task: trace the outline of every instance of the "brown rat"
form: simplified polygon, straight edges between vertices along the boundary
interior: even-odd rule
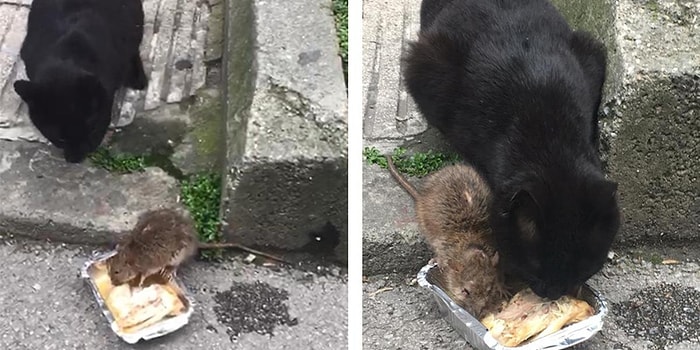
[[[481,176],[471,167],[463,164],[448,166],[431,174],[426,178],[419,191],[408,182],[397,170],[390,156],[386,156],[388,167],[391,174],[414,199],[419,226],[433,252],[441,273],[442,284],[455,302],[479,318],[500,306],[502,301],[506,300],[507,294],[498,265],[498,256],[492,236],[488,218],[488,210],[491,194],[488,186]]]
[[[198,240],[194,224],[188,215],[173,209],[157,209],[142,214],[133,230],[122,238],[117,246],[117,253],[107,260],[107,264],[112,284],[117,285],[128,282],[138,277],[140,286],[147,277],[156,274],[160,274],[170,280],[179,265],[193,257],[201,249],[235,248],[283,262],[284,260],[275,256],[251,249],[237,243],[203,243]]]

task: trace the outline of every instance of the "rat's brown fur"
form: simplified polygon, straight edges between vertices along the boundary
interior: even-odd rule
[[[178,266],[195,256],[199,249],[230,248],[239,249],[280,261],[286,262],[280,258],[248,248],[237,243],[203,243],[198,240],[194,224],[189,216],[174,209],[157,209],[142,214],[133,230],[122,238],[117,246],[117,253],[107,260],[107,264],[112,284],[119,285],[139,278],[139,286],[148,277],[155,274],[161,274],[168,279],[172,277]]]
[[[481,317],[499,306],[506,299],[507,295],[498,266],[498,254],[495,248],[488,217],[488,208],[491,198],[490,190],[484,180],[472,167],[460,164],[446,167],[428,176],[418,191],[397,171],[390,157],[387,157],[388,167],[392,175],[414,199],[419,226],[436,256],[437,263],[440,268],[443,281],[447,291],[456,302],[477,317]]]

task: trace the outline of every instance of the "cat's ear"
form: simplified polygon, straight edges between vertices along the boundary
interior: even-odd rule
[[[616,198],[618,190],[618,183],[613,181],[605,180],[601,185],[601,195],[602,195],[608,199],[612,199]]]
[[[603,77],[599,75],[605,73],[607,57],[606,46],[586,31],[573,31],[569,41],[569,45],[577,59],[580,63],[587,74],[592,74],[598,80]]]
[[[40,93],[40,89],[38,85],[26,80],[16,80],[13,85],[15,91],[24,101],[28,103],[34,101]]]
[[[450,38],[448,33],[433,31],[419,33],[418,40],[410,43],[403,57],[403,68],[402,73],[406,87],[418,104],[436,113],[443,108],[449,109],[454,100],[453,96],[460,90],[462,76],[458,73],[463,69],[461,60],[466,49],[457,44]],[[441,123],[439,118],[433,120],[437,123]],[[435,125],[439,129],[446,125]],[[425,110],[423,114],[430,115]]]
[[[605,79],[607,56],[606,47],[598,40],[588,33],[583,31],[574,31],[571,36],[569,42],[569,46],[577,59],[583,71],[588,84],[589,90],[596,102],[599,104],[601,93],[601,89]]]
[[[510,213],[511,218],[515,220],[520,238],[527,242],[534,242],[538,237],[537,223],[540,212],[539,206],[533,195],[528,190],[522,189],[514,194],[511,200]]]
[[[602,209],[607,208],[614,203],[617,198],[618,187],[618,183],[613,181],[607,180],[602,180],[591,183],[588,187],[587,191],[591,197],[593,204],[594,208],[598,208]]]

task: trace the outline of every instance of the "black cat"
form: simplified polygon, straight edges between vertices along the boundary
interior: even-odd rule
[[[29,81],[19,80],[14,83],[14,89],[28,105],[30,118],[39,131],[56,146],[63,149],[66,161],[73,163],[81,162],[100,145],[109,127],[115,92],[123,86],[141,90],[146,88],[147,80],[139,53],[139,48],[143,34],[144,15],[141,0],[34,0],[28,18],[27,33],[20,52]]]
[[[606,55],[604,46],[586,33],[572,30],[553,6],[546,0],[423,0],[419,39],[412,44],[405,58],[405,82],[418,107],[429,123],[441,131],[462,156],[483,174],[494,191],[494,201],[490,215],[500,255],[506,270],[524,279],[537,294],[544,297],[557,298],[577,287],[601,269],[620,225],[620,215],[616,197],[617,183],[605,179],[598,151],[598,112],[605,75]]]

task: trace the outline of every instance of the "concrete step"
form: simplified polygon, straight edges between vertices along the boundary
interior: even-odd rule
[[[427,246],[420,231],[416,220],[413,199],[400,187],[396,183],[387,170],[371,165],[364,164],[363,172],[363,275],[369,275],[400,272],[417,271],[432,255]]]
[[[152,349],[310,349],[347,349],[347,273],[338,269],[329,269],[322,275],[301,270],[268,268],[243,263],[239,257],[232,257],[221,263],[194,262],[182,267],[178,275],[194,301],[195,309],[187,325],[173,333],[136,346]],[[5,316],[0,321],[0,348],[10,350],[33,349],[134,349],[114,334],[96,302],[87,284],[79,276],[79,270],[93,253],[84,247],[27,241],[19,242],[0,236],[0,259],[6,272],[0,276],[0,308]],[[237,300],[242,295],[255,295],[247,301]],[[237,307],[233,307],[221,300],[232,300]],[[225,322],[225,316],[235,321]]]
[[[157,167],[132,174],[116,174],[94,167],[89,160],[79,165],[66,164],[58,150],[50,145],[33,126],[29,120],[26,107],[11,87],[14,80],[26,77],[23,65],[18,55],[26,30],[26,19],[30,1],[0,3],[0,73],[0,152],[2,159],[0,170],[0,185],[10,200],[0,206],[0,225],[5,232],[62,241],[88,244],[114,241],[116,236],[131,228],[140,212],[157,207],[178,205],[179,187],[175,178]],[[216,164],[217,152],[203,152],[201,133],[210,123],[207,119],[221,116],[211,112],[210,104],[220,105],[215,86],[205,86],[209,69],[205,63],[216,59],[214,50],[204,50],[212,40],[208,37],[209,8],[206,4],[177,0],[145,0],[144,5],[145,19],[144,36],[141,53],[149,80],[149,87],[145,92],[123,91],[115,107],[111,140],[106,141],[112,151],[144,155],[158,154],[181,166],[183,173],[211,171]]]
[[[680,250],[668,249],[657,250],[644,247],[630,251],[619,252],[613,263],[607,264],[603,270],[588,282],[608,300],[609,312],[604,321],[603,329],[591,339],[572,348],[592,350],[615,349],[624,350],[654,349],[683,350],[697,349],[700,345],[700,327],[697,322],[690,321],[700,313],[697,303],[700,292],[700,246]],[[416,272],[373,275],[363,284],[363,348],[368,350],[393,349],[415,350],[432,349],[456,350],[471,349],[463,338],[453,330],[440,314],[432,294],[415,283]],[[664,259],[675,259],[680,262],[676,265],[665,265],[658,263]]]
[[[318,241],[338,242],[335,256],[347,262],[347,99],[330,0],[295,0],[282,3],[254,0],[227,2],[227,42],[224,58],[226,106],[226,174],[223,205],[225,226],[224,233],[230,238],[250,245],[269,245],[286,249],[302,249]]]
[[[0,189],[5,200],[0,205],[0,233],[13,234],[65,242],[96,244],[115,242],[116,236],[131,229],[135,224],[140,213],[153,208],[176,206],[180,190],[176,181],[159,168],[149,168],[143,172],[122,175],[114,174],[87,164],[78,165],[66,163],[62,155],[57,150],[41,144],[15,141],[0,141]]]
[[[14,80],[24,77],[24,68],[18,54],[24,36],[30,0],[0,3],[0,139],[0,151],[3,156],[0,178],[11,198],[31,198],[17,204],[0,205],[4,228],[10,233],[35,235],[50,223],[58,228],[41,232],[41,236],[57,240],[70,238],[72,242],[102,243],[128,229],[140,212],[159,206],[176,206],[179,189],[177,181],[193,174],[218,174],[224,178],[222,195],[224,230],[228,237],[247,244],[293,250],[312,246],[318,237],[328,238],[342,260],[347,260],[347,133],[346,96],[330,1],[297,1],[294,17],[277,3],[168,0],[146,0],[143,5],[146,17],[141,55],[150,81],[146,92],[121,91],[114,112],[112,133],[105,144],[113,154],[125,153],[153,158],[165,172],[155,170],[129,175],[111,174],[95,168],[90,162],[71,166],[62,163],[55,149],[39,134],[27,117],[26,107],[11,87]],[[73,194],[52,202],[41,200],[67,191],[74,188]],[[111,199],[103,194],[120,193],[122,199]],[[42,169],[41,179],[36,178],[37,169]]]
[[[692,1],[653,1],[641,5],[631,0],[597,0],[584,2],[558,0],[554,2],[575,28],[589,30],[606,43],[609,53],[609,71],[601,112],[602,146],[608,174],[620,184],[620,197],[624,221],[618,244],[629,245],[696,239],[700,226],[700,181],[696,178],[700,170],[700,159],[694,155],[700,151],[700,61],[700,42],[696,39],[700,30],[700,4]],[[364,3],[363,38],[364,145],[377,147],[381,152],[389,152],[400,145],[410,151],[449,150],[443,138],[433,129],[428,127],[409,98],[407,103],[400,77],[400,56],[406,41],[415,38],[419,17],[417,10],[421,0],[391,0],[388,6],[386,1],[368,1]],[[365,207],[363,244],[365,274],[413,271],[416,266],[409,263],[411,254],[422,257],[427,254],[413,219],[411,200],[382,168],[366,165],[363,177]]]

